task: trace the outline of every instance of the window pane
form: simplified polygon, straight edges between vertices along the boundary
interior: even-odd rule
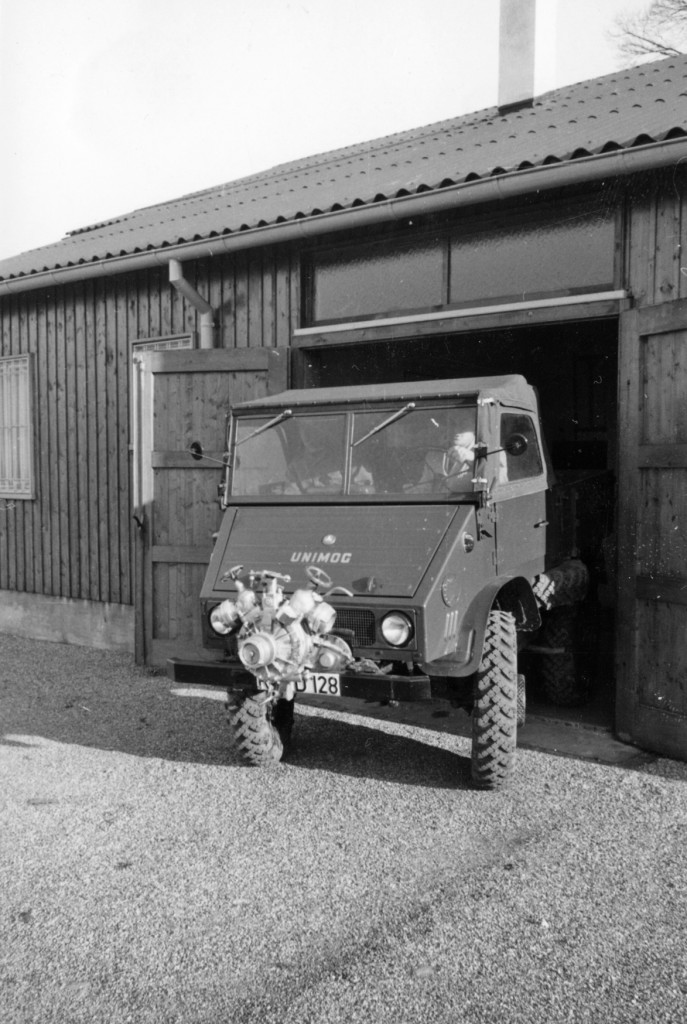
[[[30,356],[0,358],[0,497],[33,497],[32,432],[30,381]]]
[[[237,424],[237,445],[235,449],[231,492],[235,495],[259,495],[340,494],[343,490],[345,459],[345,414],[321,415],[303,414],[287,419],[251,437],[252,433],[269,422],[268,418],[241,418]]]
[[[563,208],[560,219],[550,218],[524,221],[516,225],[498,224],[474,234],[454,239],[451,246],[450,304],[502,301],[525,301],[555,293],[561,294],[612,289],[614,281],[615,218],[613,214],[597,213],[567,214]]]
[[[393,415],[393,409],[368,413],[356,413],[354,421],[354,441],[360,441],[352,449],[351,493],[380,493],[397,495],[442,494],[474,491],[473,478],[476,408],[466,406],[449,408],[421,408],[402,416],[365,440],[365,435]]]
[[[440,306],[444,301],[443,284],[444,245],[439,240],[425,240],[421,242],[378,244],[314,256],[313,262],[313,304],[312,315],[314,322],[325,322]]]
[[[512,454],[506,451],[499,454],[505,462],[506,474],[502,481],[514,481],[537,476],[544,472],[534,424],[530,417],[520,414],[503,414],[501,424],[501,446],[507,445],[513,434],[520,434],[527,440],[527,446],[522,454]]]

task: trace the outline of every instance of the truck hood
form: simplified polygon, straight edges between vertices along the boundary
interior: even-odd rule
[[[414,595],[444,536],[454,520],[462,525],[471,513],[470,507],[458,505],[415,505],[411,508],[395,506],[356,507],[349,506],[229,508],[222,523],[206,578],[203,596],[222,596],[236,589],[233,581],[221,577],[238,564],[245,570],[268,570],[291,576],[292,584],[287,590],[305,585],[307,565],[315,565],[328,573],[336,586],[342,586],[355,593],[372,593],[376,596],[409,597]]]

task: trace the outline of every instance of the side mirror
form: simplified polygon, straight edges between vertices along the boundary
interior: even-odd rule
[[[507,438],[503,447],[489,451],[485,442],[477,442],[473,448],[476,460],[483,459],[490,455],[505,451],[510,455],[517,456],[523,455],[528,446],[528,440],[526,436],[518,432],[514,432]]]
[[[528,447],[528,440],[526,436],[518,432],[513,432],[506,440],[503,449],[511,455],[518,456],[523,455]]]

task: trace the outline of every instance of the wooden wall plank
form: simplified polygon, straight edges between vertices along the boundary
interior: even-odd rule
[[[72,478],[76,477],[76,517],[80,554],[78,565],[78,579],[75,583],[73,596],[78,597],[89,592],[91,568],[88,556],[88,551],[84,549],[83,539],[89,535],[89,522],[92,499],[89,488],[88,467],[88,454],[90,435],[89,408],[89,394],[92,384],[89,374],[88,345],[86,315],[83,298],[79,290],[74,289],[72,296],[74,311],[73,357],[75,364],[76,410],[76,441],[78,456],[76,474],[72,469]]]
[[[101,557],[98,526],[100,507],[99,495],[98,450],[96,425],[99,417],[99,401],[94,288],[93,282],[86,282],[82,298],[84,313],[84,342],[86,357],[87,390],[86,411],[88,429],[86,446],[81,456],[84,482],[83,502],[87,513],[83,521],[82,543],[86,540],[87,574],[85,578],[85,592],[80,596],[92,600],[100,600],[99,582]]]
[[[1,499],[0,504],[2,508],[2,522],[0,526],[3,530],[5,541],[4,546],[5,552],[4,566],[0,566],[0,585],[7,589],[17,589],[18,580],[17,576],[16,553],[18,542],[17,530],[18,516],[16,505],[17,501]],[[18,341],[18,298],[11,297],[8,307],[6,322],[7,326],[4,341],[7,355],[18,355],[17,347]]]
[[[687,605],[674,603],[650,602],[639,600],[638,605],[638,628],[645,641],[639,646],[637,671],[639,703],[669,715],[687,716],[687,645],[683,642],[687,629]]]
[[[186,564],[200,564],[204,566],[208,566],[212,552],[212,544],[189,544],[172,544],[165,545],[159,544],[152,547],[149,555],[154,563],[159,562]]]
[[[279,249],[275,263],[275,346],[284,348],[290,344],[292,327],[290,301],[290,258],[288,250]]]
[[[109,536],[109,516],[111,503],[110,486],[110,469],[109,462],[110,454],[109,437],[111,429],[110,417],[111,413],[108,385],[108,360],[107,311],[101,282],[97,281],[94,296],[97,395],[99,409],[96,428],[98,485],[97,493],[98,503],[97,542],[100,553],[100,567],[97,592],[97,600],[103,600],[110,591],[111,583]]]
[[[682,176],[679,183],[680,198],[679,213],[679,242],[678,265],[678,297],[684,299],[687,295],[687,188],[685,184],[684,176]]]
[[[680,288],[679,282],[680,272],[680,218],[681,196],[673,181],[660,189],[656,197],[655,271],[654,294],[654,302],[670,301],[678,297]]]
[[[236,348],[244,348],[248,346],[248,256],[244,253],[236,254],[235,263],[236,274],[235,281],[235,326]]]
[[[60,572],[59,595],[63,597],[71,597],[71,578],[72,562],[70,548],[70,531],[69,527],[73,504],[73,493],[70,477],[70,435],[73,401],[69,388],[69,376],[71,360],[66,333],[66,314],[67,302],[64,288],[60,292],[56,323],[56,339],[57,369],[56,384],[58,395],[57,435],[58,439],[58,482],[59,504],[58,517],[60,560]]]
[[[219,343],[220,347],[232,349],[237,347],[236,300],[236,259],[232,257],[224,261],[225,269],[223,275],[224,286],[222,296],[222,303],[220,311],[219,336]]]
[[[652,576],[638,576],[637,581],[637,599],[649,602],[659,601],[683,605],[687,605],[687,588],[682,577],[657,575],[652,573]]]
[[[276,344],[276,285],[275,278],[276,272],[274,254],[269,252],[264,254],[262,263],[264,278],[262,293],[262,330],[261,345],[273,348]]]
[[[14,549],[16,564],[17,589],[22,590],[31,589],[32,581],[32,534],[29,528],[32,502],[23,500],[16,502],[13,512],[15,517],[15,542]],[[17,313],[15,347],[15,354],[22,355],[28,353],[30,348],[27,329],[26,300],[25,296],[20,296],[16,308]]]
[[[133,601],[132,577],[133,569],[132,562],[133,558],[131,476],[133,457],[129,442],[129,433],[131,414],[129,402],[131,375],[130,343],[126,332],[127,316],[127,287],[116,286],[113,290],[115,306],[115,326],[113,342],[114,366],[116,372],[117,430],[116,444],[119,467],[117,515],[118,525],[119,567],[119,603],[127,604]]]
[[[151,454],[151,463],[154,468],[188,468],[194,466],[199,470],[218,472],[220,468],[214,460],[221,461],[224,454],[223,450],[204,449],[203,450],[204,459],[196,462],[188,450],[169,451],[159,452],[154,450]]]
[[[169,283],[169,272],[168,267],[160,270],[159,321],[159,330],[160,336],[170,336],[179,333],[175,330],[174,315],[174,308],[173,301],[176,294],[176,289]]]
[[[33,344],[35,355],[34,366],[34,469],[36,476],[36,507],[34,511],[35,593],[46,593],[49,574],[49,557],[44,527],[43,511],[46,499],[47,477],[47,455],[44,449],[47,444],[47,425],[46,421],[47,405],[45,322],[45,305],[31,302],[30,307],[34,324],[34,333]]]
[[[263,262],[261,250],[251,250],[248,259],[248,333],[247,344],[251,347],[258,347],[264,344],[263,335],[262,301],[263,295],[263,279],[262,274]]]
[[[638,468],[662,468],[687,467],[687,443],[679,443],[675,444],[643,444],[638,447]]]
[[[137,338],[141,339],[150,337],[150,316],[149,279],[147,271],[140,274],[136,275],[136,286],[137,284],[136,298],[138,309],[138,323]]]
[[[11,531],[8,518],[7,502],[0,498],[0,590],[8,589],[10,555],[9,550]],[[10,328],[10,310],[13,298],[11,295],[6,301],[3,308],[3,314],[0,318],[0,355],[6,356],[10,354],[11,341]]]
[[[42,342],[44,321],[42,308],[30,303],[29,307],[32,326],[31,349],[34,354],[33,367],[34,378],[33,385],[34,467],[36,490],[36,500],[32,502],[33,548],[33,593],[40,594],[44,592],[45,566],[45,554],[43,542],[42,515],[43,463],[42,448],[44,441],[44,416],[45,404],[41,404],[41,394],[43,383],[41,379],[41,355],[45,353]]]
[[[652,218],[653,205],[649,192],[634,196],[629,205],[627,240],[627,285],[638,305],[646,305],[653,301],[654,254],[651,234],[653,225]]]
[[[49,531],[50,571],[50,588],[47,593],[51,596],[60,596],[60,568],[59,519],[60,501],[58,463],[59,451],[57,367],[56,349],[57,345],[55,321],[56,317],[56,304],[54,298],[46,310],[47,383],[48,463],[49,502],[45,512]]]
[[[684,526],[684,511],[687,507],[687,468],[671,469],[649,469],[640,471],[640,482],[638,500],[637,557],[638,570],[641,575],[660,575],[682,577],[686,576],[687,558],[687,532]]]
[[[67,505],[66,529],[68,538],[66,547],[68,566],[67,585],[64,597],[75,597],[80,591],[82,552],[80,542],[81,537],[78,471],[75,475],[71,467],[79,466],[78,431],[80,416],[80,408],[83,397],[77,369],[78,359],[77,346],[76,311],[77,301],[73,287],[64,289],[65,328],[65,358],[66,374],[65,395],[66,417],[66,465],[63,471],[71,480],[66,493]]]
[[[212,350],[178,350],[171,352],[152,352],[146,354],[147,365],[156,373],[163,366],[166,373],[173,373],[189,371],[196,372],[205,372],[209,371],[222,372],[227,370],[226,351],[219,349]],[[265,370],[269,363],[269,353],[259,348],[254,349],[238,349],[233,351],[231,362],[233,372],[254,369]]]
[[[617,553],[618,593],[616,620],[617,637],[616,642],[616,727],[619,734],[629,736],[633,729],[634,682],[636,678],[635,650],[636,646],[636,606],[635,596],[638,475],[636,465],[636,452],[638,440],[639,362],[638,313],[633,310],[625,313],[620,320],[619,354],[618,463]]]
[[[301,263],[299,255],[294,248],[290,249],[289,270],[289,300],[290,322],[292,326],[291,334],[300,325],[301,315]]]
[[[114,602],[121,603],[121,547],[119,505],[120,471],[119,392],[118,384],[119,364],[117,357],[117,311],[116,296],[119,286],[108,278],[102,282],[101,297],[106,357],[106,395],[104,404],[107,422],[105,468],[107,483],[107,507],[106,511],[109,578],[104,594],[112,594]]]
[[[668,331],[649,337],[644,346],[643,359],[644,411],[642,423],[642,442],[646,444],[687,443],[687,405],[684,394],[684,381],[687,377],[687,350],[684,343],[684,330],[678,331]]]
[[[169,616],[168,612],[170,601],[169,574],[169,565],[165,563],[157,563],[152,566],[152,593],[151,608],[152,620],[151,624],[152,640],[168,639],[169,627]]]

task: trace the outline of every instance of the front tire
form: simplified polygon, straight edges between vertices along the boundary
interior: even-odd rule
[[[267,693],[260,692],[255,694],[230,693],[225,707],[227,720],[230,731],[230,744],[242,764],[257,766],[273,765],[282,759],[285,744],[289,743],[293,719],[293,701],[278,700],[275,704]]]
[[[517,740],[518,708],[517,638],[514,615],[493,608],[488,619],[481,662],[476,675],[475,696],[472,714],[472,740],[471,775],[474,785],[484,789],[497,789],[509,779],[514,768]]]

